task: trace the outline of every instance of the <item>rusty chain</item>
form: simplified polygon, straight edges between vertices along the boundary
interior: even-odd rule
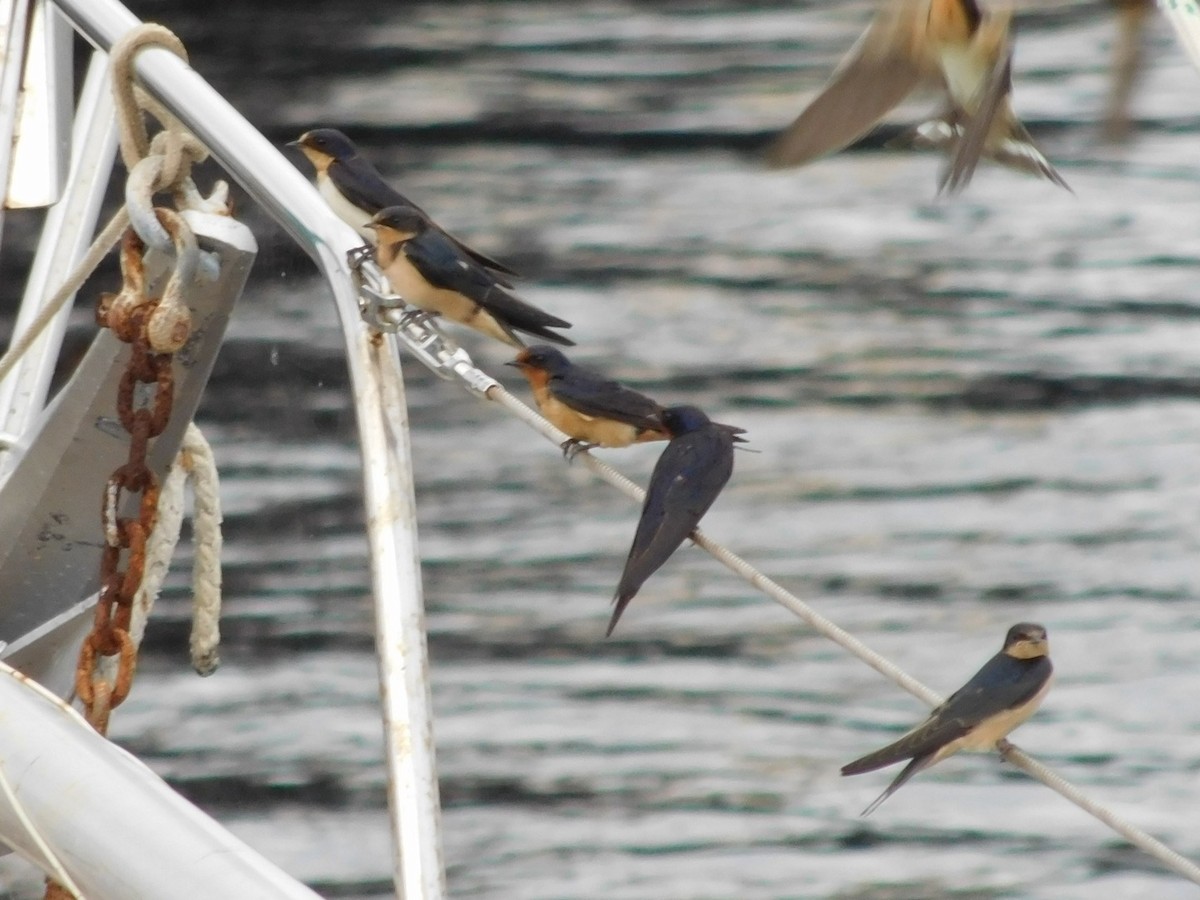
[[[144,574],[146,542],[156,523],[159,481],[147,463],[148,443],[165,429],[171,412],[174,390],[172,354],[185,343],[190,330],[190,316],[183,305],[167,297],[147,297],[143,255],[146,246],[131,228],[124,235],[120,255],[123,286],[118,295],[103,294],[97,308],[98,325],[111,329],[116,337],[130,345],[130,356],[118,387],[117,410],[120,423],[131,436],[127,460],[113,471],[105,486],[100,512],[105,543],[100,562],[100,590],[92,629],[81,646],[74,685],[89,722],[102,734],[106,731],[110,712],[128,696],[136,668],[136,650],[129,633],[133,600]],[[169,210],[155,210],[162,224],[177,238],[181,221]],[[121,516],[122,507],[136,502],[136,516]]]

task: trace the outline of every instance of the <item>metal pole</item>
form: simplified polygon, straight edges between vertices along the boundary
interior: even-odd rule
[[[9,666],[0,662],[0,728],[6,749],[2,764],[15,797],[42,838],[87,897],[141,900],[169,897],[220,900],[235,898],[291,898],[313,900],[319,896],[261,857],[173,791],[136,758],[96,733],[66,704]],[[10,798],[0,791],[0,826],[16,850],[48,872],[50,864],[27,829]],[[95,827],[80,827],[80,810],[87,810]]]
[[[14,335],[23,335],[61,283],[64,274],[75,267],[91,240],[115,156],[116,136],[112,97],[107,80],[107,60],[103,53],[95,53],[80,94],[79,109],[72,140],[72,161],[63,198],[48,210],[33,265],[28,276],[20,310],[14,328]],[[68,301],[0,385],[0,434],[15,442],[42,412],[71,309]],[[0,460],[0,476],[5,471],[8,460]]]
[[[341,319],[357,411],[372,571],[393,834],[397,840],[396,887],[407,900],[437,900],[445,895],[438,790],[432,730],[419,560],[414,516],[415,500],[404,410],[404,393],[395,339],[369,331],[362,321],[345,254],[362,242],[355,232],[335,216],[305,177],[196,72],[165,49],[148,48],[138,55],[135,69],[143,84],[202,141],[231,176],[306,249],[327,278]],[[57,5],[86,39],[105,50],[140,22],[115,0],[56,0]]]

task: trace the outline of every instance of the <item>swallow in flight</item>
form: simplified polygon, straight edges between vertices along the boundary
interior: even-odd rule
[[[1040,151],[1011,108],[1012,70],[1011,8],[994,14],[985,13],[975,0],[886,0],[869,28],[842,61],[823,90],[769,148],[766,159],[774,167],[798,166],[843,148],[870,130],[879,120],[918,86],[938,85],[949,98],[946,113],[916,128],[911,140],[915,145],[945,149],[951,156],[939,180],[939,191],[954,193],[967,186],[982,156],[1009,167],[1036,174],[1066,188],[1066,183]]]
[[[392,188],[369,161],[362,156],[351,140],[338,130],[322,128],[308,131],[287,145],[297,147],[314,167],[318,191],[337,215],[369,241],[375,241],[375,235],[367,226],[373,216],[382,209],[393,206],[407,206],[424,213],[418,205]],[[481,266],[501,276],[512,276],[517,274],[501,263],[471,248],[450,234],[442,232],[460,251]],[[497,281],[509,287],[507,282],[497,276]]]
[[[565,457],[571,458],[586,447],[625,447],[635,443],[669,439],[659,416],[663,409],[660,404],[640,393],[585,367],[571,363],[561,351],[547,345],[537,345],[522,351],[510,365],[519,368],[530,383],[536,403],[543,416],[571,438],[562,445]]]
[[[932,712],[926,720],[895,742],[842,767],[842,775],[853,775],[876,770],[906,759],[911,760],[889,786],[861,815],[868,815],[918,772],[935,764],[961,749],[989,750],[1035,711],[1048,691],[1053,673],[1046,631],[1041,625],[1019,622],[1008,630],[1002,650],[993,657],[963,686]]]
[[[376,233],[375,261],[383,271],[392,290],[410,304],[468,326],[510,345],[525,347],[516,332],[525,332],[556,343],[570,346],[575,342],[549,329],[571,327],[570,323],[549,314],[518,298],[508,290],[506,284],[483,266],[463,253],[455,242],[421,211],[414,206],[392,206],[379,211],[366,225]]]
[[[712,422],[704,412],[694,406],[676,406],[663,409],[659,417],[670,438],[652,473],[634,539],[614,598],[615,608],[605,634],[610,636],[625,608],[647,580],[692,533],[731,476],[734,446],[744,429]]]

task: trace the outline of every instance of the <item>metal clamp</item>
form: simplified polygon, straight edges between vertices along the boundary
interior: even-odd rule
[[[436,315],[406,304],[403,298],[391,292],[381,271],[368,257],[373,248],[367,245],[347,254],[364,321],[377,330],[396,335],[418,361],[441,379],[461,381],[473,392],[481,396],[498,383],[475,366],[469,354],[441,331],[434,323]]]

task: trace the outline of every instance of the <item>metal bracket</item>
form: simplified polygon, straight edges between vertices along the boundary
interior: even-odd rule
[[[469,354],[446,335],[434,323],[436,316],[410,306],[398,295],[391,293],[381,272],[375,264],[362,258],[359,251],[352,251],[348,256],[363,319],[371,327],[382,332],[395,334],[413,356],[433,373],[444,380],[462,382],[474,393],[483,397],[489,388],[499,383],[476,368]]]
[[[0,0],[0,22],[5,23],[0,72],[0,132],[6,145],[0,170],[4,177],[4,207],[10,209],[50,206],[60,198],[66,180],[70,146],[73,81],[71,27],[47,0]]]
[[[104,481],[127,453],[127,438],[115,436],[110,425],[116,421],[116,387],[128,356],[128,347],[106,331],[99,334],[71,379],[13,452],[21,455],[0,490],[0,610],[0,639],[13,643],[98,590],[98,562],[103,544],[99,513]],[[202,247],[218,254],[221,272],[216,282],[191,281],[183,295],[194,316],[191,341],[174,357],[176,390],[171,421],[149,450],[149,465],[161,478],[175,458],[186,427],[194,415],[220,345],[232,307],[243,288],[258,247],[248,228],[227,217],[190,211],[183,214]],[[161,254],[147,254],[148,283],[153,294],[161,291],[174,261]]]

